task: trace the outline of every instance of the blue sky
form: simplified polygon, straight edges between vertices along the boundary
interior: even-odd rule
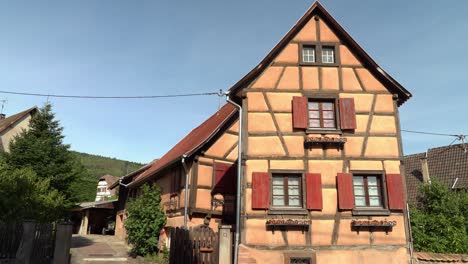
[[[232,1],[207,0],[199,1],[123,1],[119,0],[41,1],[15,1],[0,1],[0,90],[55,94],[104,95],[141,95],[210,92],[229,88],[259,62],[307,10],[313,2],[301,0],[289,1],[244,0]],[[468,15],[468,1],[428,1],[323,0],[322,4],[369,54],[383,68],[415,96],[399,109],[403,129],[455,134],[468,133],[468,125],[465,108],[468,97]],[[66,141],[74,150],[135,161],[147,162],[162,155],[192,129],[218,109],[218,96],[148,100],[87,100],[51,99],[58,117],[65,129]],[[405,155],[420,152],[432,147],[449,144],[453,138],[403,133]],[[9,115],[45,102],[45,98],[29,97],[0,94],[0,99],[9,99],[4,112]]]

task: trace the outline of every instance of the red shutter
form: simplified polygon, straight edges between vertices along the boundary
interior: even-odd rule
[[[341,129],[350,129],[348,130],[356,129],[356,118],[355,109],[354,98],[341,98],[340,100],[339,98],[340,119]]]
[[[265,172],[253,172],[252,177],[252,209],[269,209],[270,191],[270,184],[269,173]]]
[[[354,198],[353,183],[353,179],[352,174],[346,173],[338,173],[337,177],[338,199],[338,203],[339,209],[346,210],[350,210],[354,208]]]
[[[388,206],[390,210],[403,210],[405,207],[404,188],[402,176],[399,174],[387,174],[386,177],[387,188],[388,198]]]
[[[321,174],[317,173],[306,173],[306,201],[307,209],[310,210],[322,210],[323,208],[322,195],[322,189]]]
[[[306,129],[308,126],[308,115],[307,110],[308,104],[307,106],[308,101],[306,97],[299,97],[295,96],[292,101],[293,123],[293,128],[300,129]]]
[[[215,163],[215,179],[213,191],[215,192],[228,193],[235,193],[236,188],[235,175],[235,166],[231,164]]]

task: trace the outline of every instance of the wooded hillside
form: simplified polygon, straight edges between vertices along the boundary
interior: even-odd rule
[[[84,166],[87,168],[90,173],[98,179],[105,174],[109,174],[115,176],[122,176],[127,174],[143,166],[144,164],[122,160],[106,157],[73,151],[79,158]]]

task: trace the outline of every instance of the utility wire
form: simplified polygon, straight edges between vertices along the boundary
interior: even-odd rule
[[[446,136],[455,137],[466,136],[464,135],[449,134],[437,133],[429,132],[419,131],[405,130],[403,129],[400,131],[404,132],[420,134],[433,135],[442,136]]]
[[[0,89],[0,93],[17,95],[32,96],[52,98],[62,98],[85,99],[145,99],[166,98],[181,97],[200,96],[215,95],[219,95],[219,92],[196,93],[182,94],[160,95],[155,95],[133,96],[93,96],[71,95],[48,94],[20,92],[2,91]]]

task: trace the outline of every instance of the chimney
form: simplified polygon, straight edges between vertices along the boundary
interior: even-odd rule
[[[431,181],[429,171],[427,159],[427,151],[425,157],[421,158],[421,164],[422,170],[423,182],[425,183],[429,183],[430,185]]]
[[[6,117],[6,115],[2,113],[0,115],[0,120],[4,120]]]

